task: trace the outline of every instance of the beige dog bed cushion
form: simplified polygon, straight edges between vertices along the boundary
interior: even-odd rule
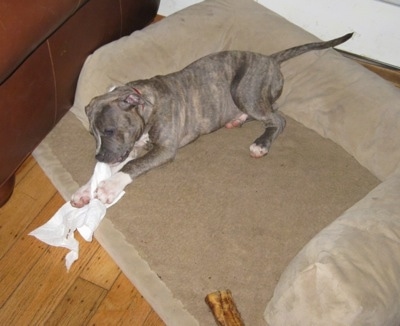
[[[400,323],[400,143],[400,91],[388,83],[333,50],[311,52],[283,63],[282,68],[285,79],[284,91],[278,102],[281,112],[337,143],[383,182],[366,197],[347,211],[333,223],[314,237],[292,261],[283,274],[265,311],[265,320],[272,325],[395,325]],[[172,72],[182,68],[196,59],[212,52],[229,49],[253,51],[268,54],[293,46],[318,40],[315,37],[251,0],[209,0],[188,8],[146,29],[104,47],[88,58],[80,78],[75,104],[72,110],[83,123],[88,124],[83,109],[92,97],[105,92],[110,86],[122,84],[132,80]]]

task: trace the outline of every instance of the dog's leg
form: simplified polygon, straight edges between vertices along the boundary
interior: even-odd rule
[[[97,198],[105,204],[109,204],[113,202],[125,188],[128,185],[137,177],[145,173],[154,168],[173,160],[176,154],[177,148],[170,148],[167,146],[160,146],[154,144],[152,149],[143,156],[128,162],[123,166],[121,170],[116,173],[106,180],[102,181],[99,185],[95,193],[95,197]]]
[[[245,116],[257,120],[263,122],[265,126],[265,130],[263,134],[254,141],[250,148],[250,155],[255,158],[259,158],[267,154],[273,141],[283,130],[286,124],[284,117],[280,115],[270,103],[268,98],[255,100],[257,97],[250,94],[249,98],[243,97],[237,103],[239,108],[244,112],[246,112]]]
[[[255,158],[259,158],[267,154],[273,141],[283,130],[286,124],[284,117],[279,114],[274,104],[281,94],[283,86],[283,77],[277,66],[270,65],[269,74],[266,74],[261,80],[256,78],[252,75],[248,82],[245,81],[241,82],[239,87],[232,94],[232,98],[239,109],[253,119],[263,122],[265,126],[265,130],[263,134],[254,141],[250,148],[250,155]]]
[[[268,118],[265,122],[265,130],[263,134],[255,140],[253,144],[250,147],[250,155],[255,158],[259,158],[267,154],[274,139],[276,139],[279,134],[284,130],[286,123],[285,118],[276,112],[272,113],[272,112],[268,114]]]

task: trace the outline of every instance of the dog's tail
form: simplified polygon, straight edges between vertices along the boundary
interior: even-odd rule
[[[341,37],[329,41],[323,42],[316,42],[290,48],[276,53],[271,55],[270,57],[276,60],[279,64],[294,57],[298,56],[304,53],[314,50],[320,50],[336,46],[343,43],[352,37],[353,33],[349,33]]]

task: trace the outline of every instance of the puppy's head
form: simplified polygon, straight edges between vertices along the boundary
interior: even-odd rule
[[[89,120],[90,130],[96,141],[96,161],[103,162],[112,165],[120,163],[124,161],[132,150],[136,141],[140,138],[144,131],[145,126],[151,114],[152,108],[151,103],[142,96],[137,89],[126,86],[116,88],[108,93],[94,98],[85,109],[87,115]]]

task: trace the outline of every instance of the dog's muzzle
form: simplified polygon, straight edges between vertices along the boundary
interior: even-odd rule
[[[114,153],[106,151],[100,151],[95,157],[98,162],[101,162],[109,164],[115,164],[120,163],[126,160],[129,155],[129,153],[131,152],[127,151],[121,155],[118,156]]]

